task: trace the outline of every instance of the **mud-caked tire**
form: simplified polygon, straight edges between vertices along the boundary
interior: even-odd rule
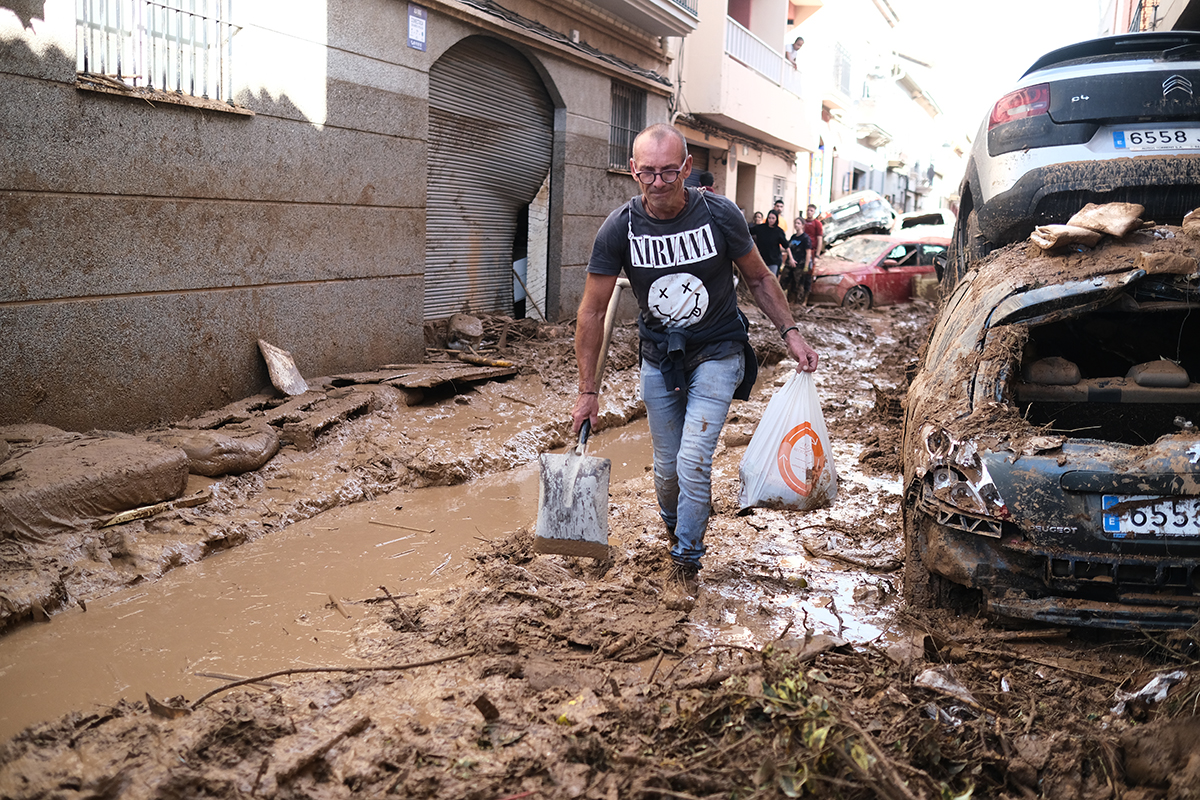
[[[844,296],[841,304],[844,309],[855,311],[862,311],[869,310],[872,305],[872,297],[869,289],[861,285],[857,285],[850,288]]]
[[[922,558],[924,547],[924,526],[933,523],[920,512],[907,505],[904,511],[904,561],[902,594],[906,607],[915,611],[927,611],[941,609],[962,613],[973,613],[978,612],[982,598],[981,593],[977,590],[957,584],[942,575],[929,571]]]
[[[972,266],[995,249],[982,233],[978,220],[978,216],[974,208],[968,208],[956,223],[947,257],[947,262],[941,276],[941,289],[943,296],[948,296],[958,282]]]

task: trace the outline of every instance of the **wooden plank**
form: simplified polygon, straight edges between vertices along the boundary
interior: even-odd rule
[[[339,374],[331,378],[334,385],[339,386],[361,383],[381,383],[399,388],[426,389],[452,382],[473,382],[499,379],[517,374],[517,367],[485,367],[459,362],[449,362],[445,364],[387,365],[391,369],[371,372]]]

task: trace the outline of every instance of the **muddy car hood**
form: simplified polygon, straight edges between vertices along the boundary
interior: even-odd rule
[[[814,271],[814,277],[818,277],[835,276],[857,271],[868,268],[870,265],[860,262],[854,262],[831,258],[827,258],[819,262]]]
[[[948,300],[944,315],[954,312],[956,324],[942,326],[931,339],[925,353],[926,364],[954,365],[940,370],[924,369],[912,383],[910,397],[920,399],[908,407],[916,419],[935,418],[951,420],[971,414],[974,402],[983,402],[986,398],[976,395],[979,368],[987,354],[980,351],[989,330],[1006,324],[1049,319],[1052,315],[1077,313],[1086,306],[1105,304],[1131,283],[1145,276],[1145,270],[1133,269],[1104,275],[1084,275],[1058,283],[1038,286],[1036,275],[1024,273],[985,276],[991,280],[980,280],[980,271],[972,271],[962,280]],[[951,408],[932,412],[928,409],[935,403],[950,403]]]

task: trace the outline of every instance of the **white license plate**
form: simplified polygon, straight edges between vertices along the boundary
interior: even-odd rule
[[[1177,150],[1200,149],[1200,129],[1188,128],[1162,128],[1155,129],[1120,130],[1113,132],[1114,147],[1118,150]]]
[[[1172,537],[1200,537],[1200,498],[1188,497],[1163,498],[1155,496],[1123,496],[1103,495],[1103,530],[1116,538],[1135,536]],[[1110,508],[1123,503],[1145,503],[1119,512],[1109,512]]]

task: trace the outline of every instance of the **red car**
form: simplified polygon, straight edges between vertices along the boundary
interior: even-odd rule
[[[833,302],[846,308],[864,310],[876,305],[886,305],[907,302],[912,299],[914,276],[938,273],[937,262],[944,262],[950,239],[936,236],[912,237],[865,234],[851,238],[825,251],[815,267],[810,299],[815,302]]]

